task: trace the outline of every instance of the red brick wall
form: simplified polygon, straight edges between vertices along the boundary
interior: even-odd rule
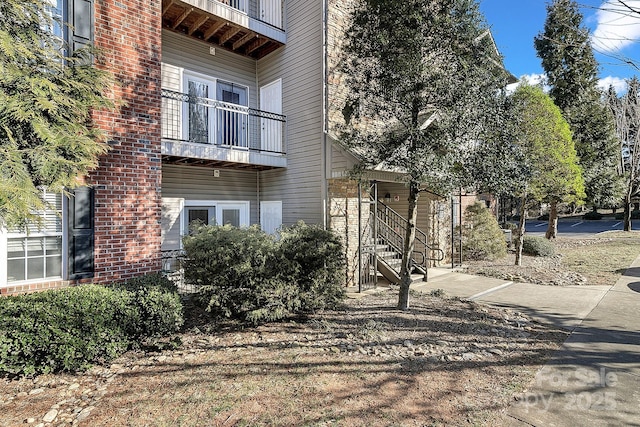
[[[87,179],[95,187],[95,282],[105,282],[132,277],[160,269],[161,173],[161,70],[161,0],[95,0],[95,44],[104,54],[98,65],[112,72],[118,84],[113,91],[113,97],[125,103],[112,112],[95,113],[95,122],[110,134],[112,150],[100,160],[99,168]]]

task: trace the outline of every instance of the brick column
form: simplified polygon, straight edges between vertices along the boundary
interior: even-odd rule
[[[104,282],[129,278],[146,273],[160,270],[161,204],[161,0],[95,0],[95,44],[102,52],[103,56],[97,65],[113,73],[118,84],[113,89],[113,98],[124,103],[112,112],[95,113],[95,122],[110,134],[112,150],[100,160],[99,168],[90,175],[88,181],[95,189],[95,282]]]

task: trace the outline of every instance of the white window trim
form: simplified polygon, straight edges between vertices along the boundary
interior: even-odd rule
[[[7,266],[7,260],[8,256],[7,251],[8,251],[7,240],[7,231],[3,227],[0,231],[0,286],[4,287],[8,285],[7,280],[7,273],[8,275]]]
[[[188,227],[186,223],[187,216],[186,215],[187,208],[192,207],[197,207],[216,208],[216,218],[222,218],[222,208],[229,207],[240,208],[240,227],[248,227],[250,224],[250,201],[231,201],[209,200],[203,200],[185,199],[182,208],[180,216],[180,231],[183,236],[188,233]]]
[[[50,281],[64,280],[68,278],[68,226],[67,222],[68,202],[68,198],[61,195],[61,233],[57,232],[35,231],[30,232],[28,236],[24,233],[11,232],[5,228],[0,228],[0,287],[17,286],[39,283]],[[19,281],[8,282],[8,268],[7,264],[8,260],[8,239],[13,238],[20,238],[23,237],[62,237],[61,258],[62,263],[60,276],[51,276],[43,278],[33,279],[27,279]]]
[[[210,93],[208,99],[217,100],[217,89],[218,81],[226,82],[246,89],[247,103],[246,107],[249,108],[250,101],[251,97],[250,92],[250,87],[241,83],[238,83],[230,79],[220,78],[186,69],[180,68],[180,92],[184,94],[188,94],[188,85],[187,80],[192,79],[209,85],[213,93]],[[181,140],[185,140],[189,132],[189,124],[187,118],[189,113],[187,103],[183,103],[181,111],[181,124],[179,131]],[[211,114],[209,118],[209,125],[212,131],[216,129],[215,114]],[[216,132],[209,131],[209,144],[215,144],[216,140]]]

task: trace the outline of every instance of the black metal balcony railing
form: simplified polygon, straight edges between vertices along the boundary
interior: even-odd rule
[[[217,145],[221,147],[259,151],[264,153],[285,154],[285,149],[284,139],[286,122],[286,116],[207,98],[202,98],[164,89],[162,93],[162,139]]]

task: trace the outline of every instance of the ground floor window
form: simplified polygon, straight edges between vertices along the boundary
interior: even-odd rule
[[[10,238],[7,242],[7,283],[19,281],[52,278],[58,278],[62,277],[62,237],[25,237],[21,238]]]
[[[206,225],[231,225],[237,227],[242,227],[249,226],[249,216],[250,202],[246,201],[233,202],[209,201],[185,200],[183,210],[184,232],[188,232],[189,228],[196,222]]]
[[[4,233],[2,237],[5,249],[3,258],[0,262],[3,266],[6,283],[10,284],[18,282],[62,278],[63,272],[63,235],[62,212],[62,198],[60,194],[44,192],[44,198],[51,208],[40,213],[43,221],[40,227],[32,226],[27,231],[19,232],[10,230]]]

